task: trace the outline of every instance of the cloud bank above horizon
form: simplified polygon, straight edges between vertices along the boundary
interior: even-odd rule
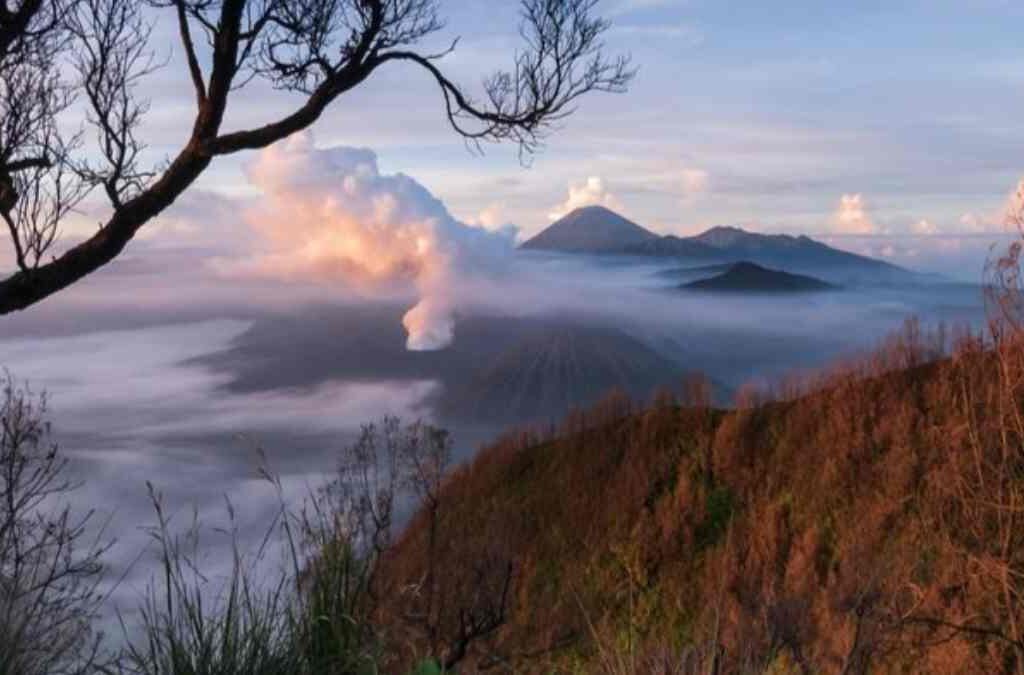
[[[1024,17],[1024,7],[1005,2],[960,3],[905,0],[881,4],[738,1],[725,5],[707,0],[606,0],[597,8],[614,22],[606,40],[611,53],[631,52],[641,71],[627,96],[587,96],[526,170],[512,147],[488,147],[485,157],[468,151],[447,126],[436,84],[414,68],[386,67],[341,99],[314,128],[326,146],[375,148],[382,174],[408,173],[444,203],[456,221],[490,226],[512,221],[529,237],[569,205],[599,199],[639,223],[661,233],[692,234],[717,224],[823,237],[883,239],[902,264],[919,264],[923,257],[903,256],[901,250],[929,251],[930,271],[959,271],[967,261],[952,249],[979,251],[997,240],[1003,226],[995,217],[1008,190],[1024,172],[1024,130],[1015,113],[1024,101],[1024,60],[1015,28]],[[440,2],[447,25],[435,41],[446,46],[459,36],[458,48],[440,63],[454,80],[473,88],[482,76],[509,63],[517,43],[518,3]],[[169,65],[140,84],[139,92],[153,100],[144,133],[155,161],[173,154],[187,130],[195,102],[181,52],[171,47],[161,54]],[[294,105],[297,98],[256,83],[238,92],[225,127],[238,128],[266,123]],[[244,168],[252,154],[220,159],[196,186],[207,194],[234,197],[252,193]],[[153,44],[175,45],[173,12],[159,12]],[[181,235],[169,213],[163,230],[146,228],[143,235],[156,239]],[[836,219],[844,195],[852,200],[846,216]],[[91,231],[96,221],[87,217],[81,231]]]

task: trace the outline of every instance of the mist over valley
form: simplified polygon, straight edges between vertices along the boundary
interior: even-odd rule
[[[57,440],[70,451],[74,476],[86,486],[77,498],[111,516],[110,531],[118,536],[118,570],[136,558],[148,539],[139,528],[151,515],[145,482],[150,481],[172,504],[196,506],[205,523],[223,521],[223,495],[230,495],[252,542],[277,500],[256,474],[264,461],[280,474],[295,496],[329,476],[338,448],[354,438],[362,424],[386,414],[430,420],[451,430],[458,459],[470,458],[479,447],[515,425],[553,426],[571,409],[591,405],[616,388],[643,404],[659,389],[679,390],[686,377],[700,372],[712,381],[716,402],[727,407],[743,384],[770,381],[796,370],[813,368],[870,347],[913,314],[925,324],[980,325],[984,318],[981,286],[926,281],[905,272],[907,283],[847,284],[796,294],[679,289],[680,284],[718,278],[737,265],[671,257],[522,250],[511,255],[505,276],[469,292],[454,316],[453,340],[434,351],[408,350],[404,302],[354,299],[338,304],[318,294],[299,306],[262,308],[227,298],[211,306],[132,314],[95,307],[55,324],[46,314],[18,317],[11,334],[0,339],[0,361],[37,390],[48,392]],[[126,607],[148,575],[138,567],[118,594]],[[119,284],[116,267],[108,282]]]

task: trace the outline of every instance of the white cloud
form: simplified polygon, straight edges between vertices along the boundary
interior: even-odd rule
[[[911,225],[910,229],[915,234],[928,236],[938,234],[939,228],[934,223],[926,219],[921,219]]]
[[[1013,191],[1008,195],[1002,216],[1000,225],[1009,226],[1019,229],[1024,227],[1024,179],[1021,179]]]
[[[1017,228],[1024,224],[1024,179],[1021,179],[1017,184],[1006,196],[1002,205],[999,209],[988,211],[971,211],[963,214],[958,221],[962,232],[972,234],[992,234],[1003,233],[1009,228]]]
[[[489,204],[466,222],[470,225],[483,228],[494,231],[509,227],[510,221],[506,215],[506,211],[507,205],[503,202],[494,202]]]
[[[844,194],[841,198],[838,208],[833,217],[833,228],[836,233],[851,235],[866,235],[879,233],[880,229],[869,214],[867,205],[863,195],[859,194]]]
[[[619,16],[642,10],[655,9],[674,5],[679,0],[619,0],[608,9],[608,16]]]
[[[694,200],[700,197],[708,191],[710,184],[710,177],[708,172],[701,169],[691,168],[683,169],[680,184],[681,190],[684,199],[688,201]]]
[[[155,244],[184,244],[219,247],[244,235],[245,223],[239,212],[246,204],[221,193],[195,188],[186,192],[167,210],[142,229],[136,237],[141,241],[149,241]]]
[[[997,220],[990,215],[985,215],[974,212],[969,212],[962,215],[959,220],[959,224],[962,230],[968,233],[983,233],[991,230],[996,224]]]
[[[622,210],[622,204],[615,195],[610,192],[603,178],[596,176],[591,176],[581,183],[570,183],[568,190],[568,197],[566,201],[555,207],[548,215],[551,220],[558,220],[574,210],[582,207],[596,205],[604,206],[613,210]]]
[[[672,40],[674,45],[685,45],[691,47],[699,47],[704,43],[705,37],[702,31],[695,26],[685,23],[668,24],[660,23],[656,24],[638,24],[616,25],[612,28],[614,32],[634,38],[663,38]]]

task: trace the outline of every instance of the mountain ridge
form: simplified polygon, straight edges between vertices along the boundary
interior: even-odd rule
[[[883,281],[910,276],[913,272],[888,262],[830,246],[805,235],[769,234],[751,232],[735,226],[714,226],[694,236],[659,235],[603,207],[584,207],[572,212],[521,245],[522,249],[578,254],[627,255],[655,258],[680,258],[719,263],[753,262],[762,266],[784,268],[789,271],[829,274],[834,278],[829,281],[843,281],[850,277],[869,278],[873,281]]]
[[[444,569],[453,578],[479,578],[480,561],[496,560],[489,578],[502,579],[510,559],[516,571],[501,627],[466,663],[485,663],[495,653],[545,655],[515,664],[516,673],[661,672],[671,657],[708,666],[679,672],[1009,673],[1020,652],[998,632],[974,630],[975,625],[999,627],[1024,615],[1024,609],[1004,592],[1002,565],[1020,566],[1021,550],[975,532],[1011,531],[996,494],[1021,495],[1022,477],[996,458],[1021,438],[1009,419],[1021,405],[1011,382],[997,373],[1018,342],[992,355],[980,341],[964,347],[955,358],[934,360],[938,351],[913,323],[857,365],[788,383],[783,396],[754,395],[732,410],[710,407],[697,382],[684,400],[665,399],[639,410],[619,397],[577,414],[556,429],[510,432],[459,469],[442,489],[450,531]],[[387,578],[395,586],[417,582],[432,555],[433,522],[420,516],[401,537]],[[623,625],[634,632],[630,648],[652,668],[609,670],[602,660],[622,643]],[[1001,401],[1013,412],[1005,415],[962,402],[962,385],[984,401]],[[397,622],[409,609],[403,597],[389,607]],[[975,560],[993,560],[991,576],[979,577]],[[967,442],[975,444],[978,462],[962,460]],[[455,603],[467,593],[459,586],[448,595]],[[949,486],[970,486],[969,497]],[[573,637],[555,644],[552,634]]]

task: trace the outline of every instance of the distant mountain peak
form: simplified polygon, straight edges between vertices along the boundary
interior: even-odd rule
[[[731,265],[726,271],[734,273],[759,273],[770,272],[771,270],[755,263],[748,261],[740,261]]]
[[[715,226],[693,237],[693,239],[719,248],[727,248],[739,246],[758,246],[768,244],[786,244],[790,245],[809,242],[818,243],[805,235],[797,236],[786,234],[767,234],[750,231],[738,226]]]
[[[710,228],[700,235],[696,235],[699,237],[704,236],[713,236],[723,234],[751,234],[746,230],[738,226],[724,225],[718,225]]]
[[[573,252],[606,253],[618,252],[643,243],[658,239],[657,235],[604,206],[593,205],[578,208],[561,218],[537,235],[522,244],[521,248],[525,249]]]
[[[837,287],[814,277],[790,273],[780,270],[767,268],[749,261],[744,260],[735,263],[722,273],[712,277],[684,284],[682,288],[696,291],[758,293],[790,293],[831,290]]]
[[[726,248],[734,245],[743,239],[755,235],[741,228],[734,226],[715,226],[696,236],[693,239],[718,248]]]
[[[611,209],[599,204],[592,204],[579,207],[569,212],[565,217],[578,216],[584,214],[595,214],[610,215],[621,218],[623,217]]]

